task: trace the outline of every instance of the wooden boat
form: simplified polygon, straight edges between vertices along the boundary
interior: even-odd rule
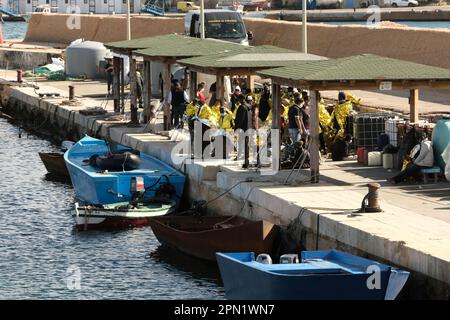
[[[39,152],[39,155],[47,170],[51,174],[63,177],[70,178],[69,173],[65,164],[64,157],[64,153],[59,153],[55,152],[49,153],[45,153]]]
[[[235,252],[247,250],[251,250],[259,253],[271,251],[274,239],[278,230],[275,225],[267,221],[253,221],[237,216],[162,216],[149,218],[149,223],[156,237],[161,243],[198,258],[215,261],[215,252]]]
[[[168,201],[155,201],[144,203],[138,203],[134,204],[129,202],[123,202],[106,205],[88,205],[80,206],[76,202],[73,216],[75,217],[77,228],[81,230],[94,229],[108,229],[127,228],[145,226],[149,224],[149,218],[151,217],[163,215],[170,213],[175,209],[176,202],[172,200]]]
[[[370,300],[392,300],[396,298],[409,277],[409,272],[397,269],[393,267],[336,250],[327,250],[325,251],[303,251],[301,255],[301,263],[298,262],[298,255],[287,255],[280,257],[280,261],[287,263],[272,264],[269,255],[260,255],[255,259],[254,252],[226,253],[217,253],[217,259],[227,298],[232,299],[273,300],[342,300],[346,299],[355,300],[359,299]]]

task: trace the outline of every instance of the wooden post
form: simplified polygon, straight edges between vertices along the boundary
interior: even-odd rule
[[[319,132],[319,108],[318,91],[310,91],[310,140],[311,145],[310,150],[310,159],[311,179],[311,183],[319,183],[319,165],[320,161]]]
[[[122,58],[120,58],[120,73],[121,71],[120,80],[120,86],[121,104],[120,102],[121,113],[124,114],[125,112],[125,78],[124,59]]]
[[[279,134],[279,140],[277,146],[272,145],[272,168],[273,172],[278,172],[280,165],[281,141],[282,132],[281,131],[281,125],[280,112],[279,108],[281,99],[280,90],[280,85],[278,84],[272,83],[272,129],[278,130]]]
[[[410,103],[410,122],[412,122],[413,123],[418,121],[419,119],[419,89],[415,88],[410,90],[409,105]]]
[[[197,73],[193,71],[190,71],[189,82],[189,97],[192,101],[195,97],[196,99],[197,83]]]
[[[120,112],[120,62],[120,58],[118,57],[113,57],[113,70],[114,68],[113,75],[113,87],[114,107],[114,112]]]
[[[148,107],[149,107],[151,98],[151,78],[150,61],[146,60],[144,60],[143,81],[144,81],[143,92],[143,99],[144,109]]]
[[[252,92],[254,91],[255,77],[253,75],[249,74],[246,79],[247,86]]]
[[[170,108],[168,101],[169,94],[171,90],[171,67],[170,63],[165,63],[163,71],[163,83],[164,95],[163,99],[164,103],[164,130],[169,130],[170,128],[170,121],[171,117]]]
[[[130,67],[129,77],[130,81],[130,102],[131,118],[131,122],[134,124],[138,124],[138,117],[137,110],[138,112],[137,101],[137,92],[136,65],[136,61],[133,57],[132,54],[129,55]]]
[[[224,97],[225,91],[224,80],[224,76],[220,74],[217,74],[216,77],[216,95],[217,101],[220,101],[220,105],[224,105]]]

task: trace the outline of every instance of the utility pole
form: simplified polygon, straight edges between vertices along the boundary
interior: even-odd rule
[[[131,12],[130,5],[130,1],[134,1],[132,0],[127,0],[127,32],[127,40],[131,40],[131,19],[130,10]]]
[[[302,0],[302,51],[303,53],[307,53],[307,0]]]
[[[201,18],[200,17],[201,25],[200,23],[201,31],[200,29],[201,35],[201,39],[205,39],[205,22],[204,5],[204,0],[201,0],[200,12]]]

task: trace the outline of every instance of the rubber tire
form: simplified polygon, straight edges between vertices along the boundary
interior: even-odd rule
[[[395,8],[399,7],[398,6],[396,3],[392,3],[392,7]]]
[[[414,4],[413,3],[409,3],[408,6],[409,7],[414,7]]]

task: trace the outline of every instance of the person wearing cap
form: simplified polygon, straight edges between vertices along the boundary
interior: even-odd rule
[[[231,105],[231,111],[234,112],[235,112],[238,101],[241,100],[243,103],[244,97],[243,95],[242,95],[240,86],[237,85],[235,88],[233,93],[230,99]]]

